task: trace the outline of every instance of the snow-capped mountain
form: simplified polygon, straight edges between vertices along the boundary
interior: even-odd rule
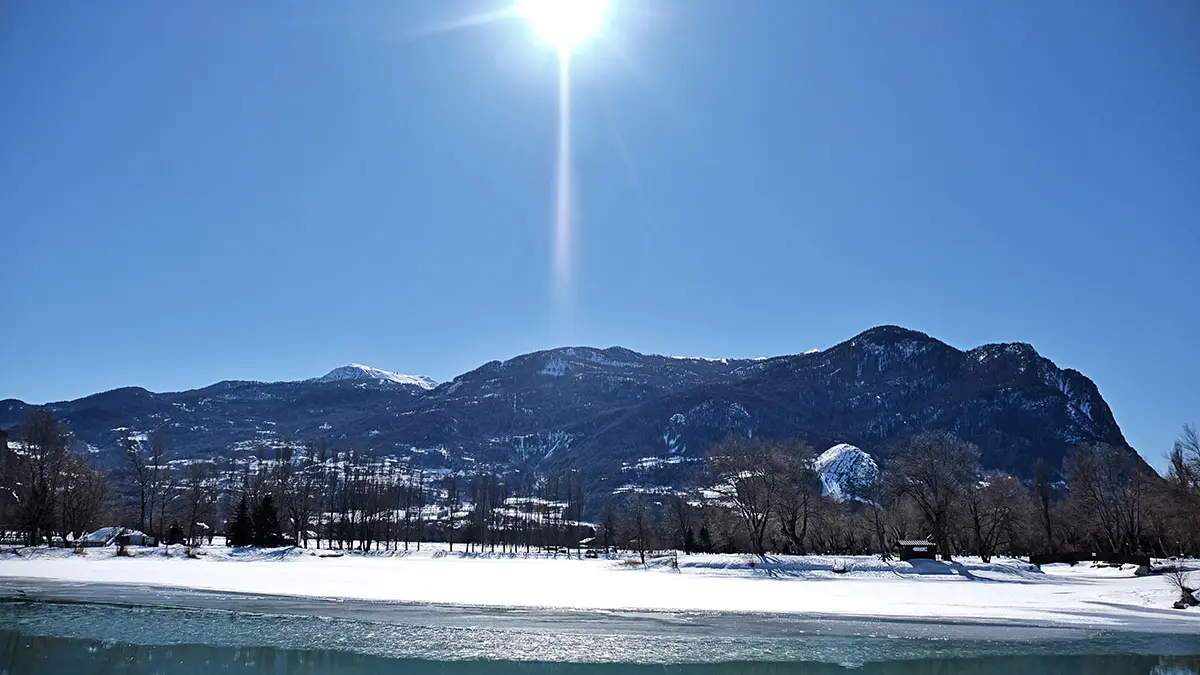
[[[323,376],[312,380],[318,382],[332,382],[350,380],[372,380],[378,382],[390,382],[399,384],[416,386],[426,390],[431,390],[437,386],[437,382],[425,376],[416,376],[391,372],[360,364],[353,363],[335,369]]]
[[[985,345],[966,352],[917,331],[884,325],[817,352],[758,359],[682,359],[643,354],[622,348],[563,347],[486,363],[443,384],[352,363],[313,380],[273,383],[228,381],[185,392],[157,393],[130,387],[46,406],[99,458],[117,458],[123,436],[162,428],[169,436],[172,455],[183,458],[204,454],[263,452],[271,443],[324,441],[338,448],[389,454],[417,453],[421,462],[461,468],[485,465],[496,468],[536,465],[553,471],[581,470],[596,505],[630,480],[660,486],[687,485],[702,468],[709,447],[729,437],[777,439],[804,437],[817,448],[845,444],[872,449],[870,457],[843,448],[823,461],[829,493],[835,484],[845,497],[852,482],[874,463],[884,466],[897,447],[919,431],[946,430],[980,447],[982,466],[1029,478],[1037,458],[1056,469],[1073,445],[1097,442],[1130,448],[1097,386],[1080,372],[1058,367],[1024,343]],[[31,407],[19,400],[0,401],[0,430],[15,430]]]
[[[853,445],[842,443],[830,448],[819,455],[814,462],[814,468],[821,480],[823,493],[840,502],[849,499],[862,499],[864,490],[878,478],[879,472],[878,466],[870,454]]]

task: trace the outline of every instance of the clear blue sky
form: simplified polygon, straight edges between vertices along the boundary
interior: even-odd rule
[[[955,2],[616,0],[604,33],[574,58],[575,156],[578,202],[571,285],[564,295],[555,291],[551,228],[557,58],[517,19],[436,34],[429,27],[505,6],[505,2],[409,0],[215,2],[20,0],[0,6],[0,289],[0,396],[42,403],[130,384],[171,391],[227,379],[298,380],[352,361],[445,379],[492,359],[564,344],[614,345],[667,354],[757,356],[824,348],[879,323],[905,324],[964,348],[995,341],[1027,341],[1058,364],[1079,369],[1096,381],[1132,443],[1157,464],[1183,423],[1200,420],[1200,5],[1186,0]]]

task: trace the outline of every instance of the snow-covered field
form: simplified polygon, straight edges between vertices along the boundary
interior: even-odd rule
[[[199,560],[183,556],[184,549],[136,549],[134,558],[116,557],[113,549],[89,549],[84,557],[62,549],[28,549],[0,552],[0,577],[147,585],[262,594],[439,604],[596,610],[731,612],[1024,624],[1042,626],[1083,626],[1103,629],[1200,633],[1200,611],[1170,609],[1174,594],[1161,576],[1135,577],[1132,568],[1050,565],[1041,571],[1017,560],[1004,559],[987,564],[967,558],[952,564],[930,561],[884,563],[873,557],[678,555],[678,569],[663,557],[644,567],[618,559],[581,559],[567,556],[467,555],[426,546],[421,552],[330,555],[328,551],[281,549],[261,551],[207,547]],[[847,573],[834,573],[833,568],[848,565]]]

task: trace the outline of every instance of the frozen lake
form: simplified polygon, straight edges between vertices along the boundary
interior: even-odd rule
[[[968,623],[934,623],[711,613],[634,613],[452,607],[362,601],[280,597],[118,585],[0,580],[0,673],[369,673],[397,671],[447,673],[551,672],[556,673],[946,673],[1107,673],[1169,675],[1200,674],[1200,636]]]

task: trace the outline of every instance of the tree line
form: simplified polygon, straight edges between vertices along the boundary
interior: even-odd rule
[[[876,479],[842,485],[843,501],[824,495],[812,445],[801,439],[723,441],[709,450],[704,471],[691,489],[615,495],[585,523],[585,480],[580,471],[546,473],[534,466],[462,472],[337,448],[327,442],[277,446],[243,462],[173,459],[167,435],[161,431],[124,438],[119,459],[101,470],[91,454],[72,451],[72,439],[46,410],[34,410],[10,439],[0,438],[0,525],[6,539],[31,544],[74,541],[98,527],[116,524],[137,529],[162,541],[211,542],[220,534],[232,545],[277,545],[360,550],[407,550],[432,541],[474,552],[512,552],[583,547],[627,549],[641,554],[664,549],[700,552],[887,554],[897,539],[930,539],[943,554],[993,556],[1070,551],[1144,552],[1159,555],[1200,555],[1200,441],[1194,427],[1185,427],[1170,454],[1168,475],[1159,477],[1128,449],[1096,444],[1073,448],[1058,468],[1037,462],[1028,480],[981,468],[978,447],[944,432],[917,434],[889,454]]]
[[[87,457],[71,451],[71,439],[57,424],[49,412],[36,410],[29,414],[16,431],[22,442],[19,450],[10,449],[7,435],[0,439],[0,531],[8,535],[5,540],[17,535],[27,544],[38,545],[54,534],[81,536],[92,529],[109,502],[111,495],[108,476],[94,468]]]
[[[245,462],[173,459],[165,431],[124,437],[119,460],[104,469],[94,466],[89,456],[71,450],[72,440],[47,411],[35,410],[18,429],[11,448],[5,436],[0,451],[0,539],[28,544],[78,542],[81,536],[102,526],[119,525],[146,533],[161,542],[210,543],[220,534],[232,545],[272,546],[288,543],[306,547],[369,550],[419,550],[424,542],[440,542],[470,550],[494,552],[573,547],[591,530],[583,521],[584,483],[580,472],[546,473],[535,469],[464,472],[410,464],[320,442],[301,445],[278,445]]]
[[[863,554],[889,555],[895,541],[920,538],[936,543],[942,555],[973,555],[988,561],[996,555],[1026,556],[1037,553],[1080,552],[1146,553],[1159,556],[1200,555],[1200,441],[1194,427],[1185,427],[1170,455],[1169,475],[1160,477],[1129,449],[1100,444],[1081,445],[1069,451],[1057,472],[1039,459],[1026,482],[1006,473],[981,469],[979,448],[946,432],[922,432],[899,446],[882,465],[878,479],[842,486],[846,497],[841,502],[823,494],[812,445],[802,440],[727,440],[710,449],[706,472],[695,490],[667,495],[633,494],[607,507],[598,524],[598,537],[637,552],[665,549],[700,552]]]

